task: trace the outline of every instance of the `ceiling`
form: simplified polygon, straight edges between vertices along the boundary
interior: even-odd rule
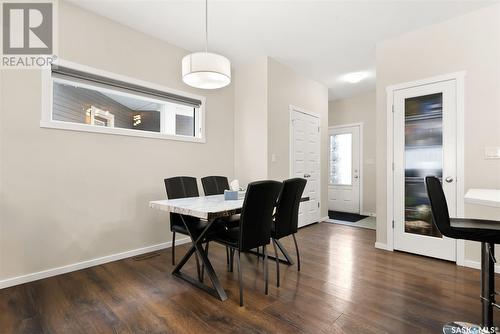
[[[436,0],[432,1],[421,0],[413,1],[397,0],[387,1],[368,0],[348,1],[280,1],[276,0],[262,1],[227,1],[209,0],[209,51],[220,53],[228,57],[236,70],[239,65],[262,56],[269,56],[289,66],[301,74],[325,84],[329,89],[330,100],[344,98],[375,89],[375,49],[378,42],[392,38],[419,27],[445,20],[496,2],[479,0],[463,1]],[[82,7],[143,32],[188,50],[204,50],[205,13],[203,0],[168,1],[70,0]],[[369,71],[372,75],[361,82],[354,84],[342,82],[341,75],[356,71]]]

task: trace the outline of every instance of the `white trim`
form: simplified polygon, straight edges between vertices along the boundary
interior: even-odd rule
[[[359,213],[362,215],[372,217],[376,217],[376,213],[374,212],[362,211],[364,212]]]
[[[289,105],[289,112],[295,111],[303,113],[317,118],[321,120],[321,115],[318,113],[313,112],[293,105]],[[321,127],[321,122],[320,125]]]
[[[480,261],[468,260],[464,260],[463,265],[465,267],[471,268],[479,270],[481,269],[481,265]],[[495,273],[500,273],[500,264],[496,264],[495,267]]]
[[[42,105],[40,127],[47,128],[68,130],[130,136],[172,140],[202,143],[206,143],[205,122],[206,99],[205,97],[174,89],[164,86],[95,68],[64,60],[58,59],[54,64],[105,77],[112,79],[126,82],[152,89],[183,96],[201,101],[203,105],[197,110],[196,119],[197,119],[196,130],[199,136],[193,137],[189,136],[175,135],[131,129],[119,128],[108,128],[77,123],[56,121],[52,119],[52,115],[53,81],[64,82],[64,79],[58,79],[52,78],[51,68],[45,68],[41,70],[42,91],[41,102]],[[82,87],[86,84],[78,84]],[[149,99],[154,101],[154,98]]]
[[[138,137],[160,139],[189,142],[200,143],[206,143],[205,139],[188,136],[162,134],[157,132],[137,130],[137,129],[116,128],[112,128],[100,126],[85,124],[57,121],[52,120],[48,121],[40,120],[40,128],[45,128],[67,130],[97,133],[115,135],[120,135]]]
[[[119,260],[135,256],[172,247],[172,241],[127,251],[113,254],[102,257],[54,268],[15,277],[8,278],[0,281],[0,289],[9,287],[34,281],[58,275],[91,267]],[[184,238],[176,240],[176,246],[187,243],[189,242],[189,238]]]
[[[394,162],[394,153],[393,134],[394,130],[393,119],[394,90],[387,89],[387,105],[386,114],[387,118],[386,123],[387,124],[386,131],[387,148],[386,163],[387,161],[386,170],[386,195],[387,193],[386,202],[386,214],[387,218],[386,225],[387,225],[385,250],[393,251],[393,229],[392,222],[394,218],[393,213],[394,196],[393,195],[394,190],[393,183],[394,179],[392,167]]]
[[[456,82],[456,88],[457,100],[456,104],[457,112],[456,118],[457,134],[457,158],[456,174],[457,189],[456,187],[457,197],[456,209],[457,217],[463,218],[465,214],[465,137],[465,72],[457,73]],[[457,265],[464,265],[465,259],[465,240],[457,240],[456,247],[456,261]]]
[[[386,243],[376,242],[375,243],[375,248],[379,249],[384,250],[392,251],[393,249],[388,248],[388,245]]]
[[[358,123],[354,123],[341,125],[329,126],[328,128],[330,134],[330,130],[346,128],[351,127],[359,127],[359,146],[358,148],[359,154],[359,209],[358,214],[362,214],[364,210],[363,204],[363,193],[364,189],[363,185],[364,181],[364,176],[363,172],[364,168],[364,163],[363,158],[364,154],[363,149],[363,139],[364,125],[363,121]],[[328,164],[330,164],[331,158],[329,153],[328,158]],[[328,180],[328,185],[334,186]],[[328,147],[328,153],[332,150]],[[330,166],[328,166],[328,171],[330,171]],[[329,146],[329,139],[328,141],[327,141]]]
[[[430,84],[431,83],[436,83],[444,81],[465,79],[466,71],[459,71],[451,73],[448,74],[440,75],[428,78],[403,83],[392,85],[386,87],[386,93],[392,92],[398,90],[416,87]]]
[[[329,216],[324,217],[320,218],[320,222],[324,222],[330,219]]]
[[[406,89],[439,82],[454,80],[456,81],[456,94],[457,142],[457,164],[456,168],[457,192],[457,217],[463,217],[464,213],[464,198],[465,194],[464,183],[464,128],[465,106],[465,82],[466,70],[414,81],[393,85],[386,87],[387,103],[386,113],[387,121],[386,119],[387,127],[386,131],[387,139],[387,154],[386,158],[387,164],[386,168],[387,172],[387,195],[386,199],[387,203],[387,218],[386,225],[387,231],[386,235],[387,241],[387,250],[393,251],[393,233],[392,222],[394,218],[393,207],[393,192],[394,194],[392,164],[394,160],[393,139],[393,97],[396,90]],[[465,265],[465,252],[464,243],[461,239],[456,241],[456,259],[457,265]]]

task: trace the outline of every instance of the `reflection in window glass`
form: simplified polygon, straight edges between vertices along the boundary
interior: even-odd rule
[[[197,108],[172,102],[155,99],[149,97],[94,87],[71,82],[54,80],[53,89],[53,97],[52,120],[105,127],[129,129],[154,132],[173,135],[196,137],[195,122]]]
[[[352,133],[347,133],[345,134],[336,134],[330,136],[330,183],[337,185],[352,185]]]

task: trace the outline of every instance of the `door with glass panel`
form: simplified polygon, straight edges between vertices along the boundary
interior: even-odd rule
[[[456,153],[456,80],[451,80],[405,89],[394,91],[394,245],[394,249],[452,261],[456,261],[456,245],[455,240],[443,237],[433,223],[430,205],[425,186],[425,176],[437,176],[442,182],[449,208],[450,216],[456,216]]]
[[[353,213],[360,213],[360,126],[351,126],[330,128],[329,135],[329,181],[328,200],[329,210]]]

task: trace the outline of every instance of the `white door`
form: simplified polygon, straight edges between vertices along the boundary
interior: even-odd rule
[[[456,187],[457,142],[456,115],[457,108],[456,101],[456,80],[451,80],[405,89],[394,91],[394,249],[452,261],[456,261],[456,243],[454,239],[443,237],[432,222],[429,200],[427,196],[424,178],[430,175],[439,177],[442,182],[448,205],[450,216],[455,217],[457,196]]]
[[[305,178],[307,182],[304,192],[303,197],[309,197],[309,201],[301,203],[299,210],[299,227],[320,221],[320,123],[319,118],[296,110],[291,110],[291,176],[296,177]]]
[[[329,134],[329,176],[328,199],[328,210],[337,211],[353,213],[360,213],[360,136],[360,125],[355,126],[337,127],[330,129]]]

